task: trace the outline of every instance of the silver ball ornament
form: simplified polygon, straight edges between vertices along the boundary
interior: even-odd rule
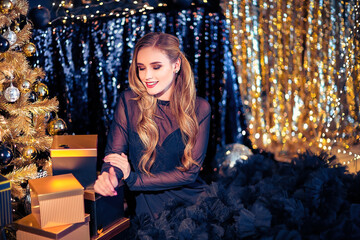
[[[21,91],[27,93],[25,92],[29,92],[31,89],[31,82],[28,80],[24,80],[21,85]]]
[[[8,87],[4,92],[4,96],[7,101],[12,102],[12,103],[17,101],[18,100],[20,96],[20,92],[18,88],[17,88],[12,85]]]
[[[17,41],[17,37],[15,32],[10,30],[9,28],[2,36],[9,41],[10,45],[16,44],[14,43]]]

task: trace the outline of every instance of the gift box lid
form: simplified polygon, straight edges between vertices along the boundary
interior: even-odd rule
[[[97,135],[55,135],[53,139],[52,148],[51,146],[50,153],[50,157],[79,157],[88,156],[97,157]]]
[[[79,194],[83,194],[84,190],[83,186],[79,182],[74,176],[73,174],[69,173],[70,174],[65,174],[35,179],[30,179],[29,182],[30,189],[36,193],[39,200],[45,200],[67,196],[70,194],[76,195]]]
[[[11,186],[10,180],[9,180],[3,176],[1,174],[0,176],[0,192],[10,190]]]
[[[68,224],[54,227],[42,228],[33,214],[30,214],[25,217],[15,222],[18,230],[20,230],[28,232],[45,237],[53,239],[59,239],[63,237],[67,234],[73,231],[85,223],[89,222],[90,218],[90,214],[85,214],[85,222],[78,223],[72,224]]]

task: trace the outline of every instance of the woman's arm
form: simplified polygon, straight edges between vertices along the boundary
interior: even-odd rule
[[[114,116],[107,139],[107,143],[105,151],[105,159],[109,155],[116,154],[120,155],[123,153],[127,154],[128,150],[128,119],[126,113],[127,111],[125,101],[124,93],[120,95],[118,104],[117,105]],[[110,167],[111,169],[111,164],[105,161],[102,166],[101,173],[105,172],[109,172]],[[114,169],[119,180],[123,178],[123,174],[121,170],[115,167]]]
[[[120,157],[123,153],[128,151],[128,144],[127,121],[125,100],[123,94],[121,94],[115,112],[113,121],[111,125],[110,132],[108,136],[106,149],[105,152],[106,158],[113,158]],[[116,167],[111,166],[111,164],[105,161],[102,166],[101,173],[95,183],[94,188],[96,192],[102,195],[107,196],[112,196],[116,195],[116,191],[114,189],[118,184],[118,183],[123,177],[123,171]],[[127,163],[129,166],[130,167],[129,163]]]

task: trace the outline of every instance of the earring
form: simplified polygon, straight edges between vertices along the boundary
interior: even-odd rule
[[[175,73],[177,74],[179,71],[180,70],[176,70]]]

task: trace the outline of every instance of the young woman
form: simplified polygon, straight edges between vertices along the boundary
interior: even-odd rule
[[[209,134],[210,115],[210,107],[207,101],[196,96],[196,92],[193,74],[189,62],[179,48],[179,40],[174,36],[163,33],[149,33],[140,39],[135,46],[132,62],[129,71],[130,90],[126,90],[121,95],[116,110],[108,139],[102,171],[97,180],[94,187],[96,192],[105,196],[112,196],[117,195],[115,189],[122,177],[130,190],[134,192],[136,201],[135,206],[136,215],[148,214],[155,220],[169,202],[180,201],[189,204],[195,203],[199,194],[205,190],[205,182],[198,177],[206,152]]]

